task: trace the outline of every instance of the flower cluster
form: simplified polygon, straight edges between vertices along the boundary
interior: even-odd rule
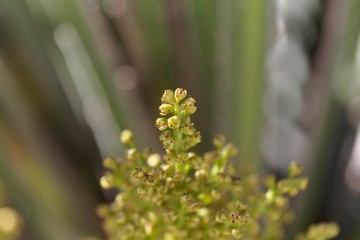
[[[166,90],[161,99],[162,103],[159,109],[162,117],[157,119],[155,125],[161,132],[160,138],[165,149],[165,154],[155,153],[148,149],[138,150],[131,131],[126,130],[121,133],[121,141],[128,147],[122,158],[107,157],[103,163],[108,170],[100,180],[101,186],[106,189],[115,188],[119,190],[113,202],[99,207],[98,214],[104,218],[104,228],[110,240],[135,239],[173,240],[182,239],[284,239],[284,224],[293,220],[293,214],[289,210],[289,198],[296,195],[307,187],[307,178],[301,177],[302,167],[294,162],[289,167],[288,178],[278,181],[272,176],[265,177],[262,181],[257,174],[250,174],[239,177],[235,175],[235,170],[228,158],[235,157],[237,151],[234,145],[226,142],[225,136],[219,135],[213,139],[214,149],[201,155],[189,150],[201,141],[201,136],[192,123],[190,117],[196,110],[195,100],[187,95],[187,90],[179,88],[174,91]],[[337,234],[334,230],[323,239],[329,239]]]
[[[168,154],[178,154],[186,151],[201,141],[201,137],[200,132],[196,131],[194,125],[191,121],[190,115],[192,115],[197,109],[195,105],[196,101],[191,97],[187,97],[187,90],[178,87],[174,92],[170,90],[166,90],[161,98],[162,103],[159,108],[160,112],[160,115],[164,116],[171,115],[171,116],[167,118],[163,117],[156,120],[155,125],[161,132],[160,139]]]

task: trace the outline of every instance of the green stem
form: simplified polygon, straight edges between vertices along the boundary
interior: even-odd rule
[[[180,129],[176,129],[174,130],[175,144],[175,154],[179,154],[179,153],[183,152],[183,137],[181,132]],[[183,121],[183,120],[180,115],[179,110],[179,105],[180,104],[176,103],[174,105],[174,115],[179,117],[181,120],[181,124]]]

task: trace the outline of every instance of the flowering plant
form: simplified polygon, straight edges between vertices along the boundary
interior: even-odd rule
[[[225,136],[219,135],[213,139],[214,149],[201,155],[190,150],[201,141],[201,134],[196,129],[191,120],[191,115],[197,111],[194,98],[188,96],[186,89],[178,88],[174,91],[166,90],[161,98],[162,103],[159,108],[161,117],[156,120],[155,126],[161,131],[160,137],[166,154],[159,154],[147,149],[141,151],[137,149],[131,130],[124,130],[121,134],[121,140],[127,147],[125,156],[120,158],[106,157],[103,163],[108,170],[100,180],[101,185],[104,189],[117,188],[119,192],[112,203],[100,206],[97,213],[104,218],[104,228],[110,240],[131,239],[162,239],[166,240],[187,239],[284,239],[284,225],[292,221],[293,215],[289,208],[289,198],[297,195],[300,191],[305,189],[308,183],[307,178],[301,176],[303,167],[296,163],[289,164],[288,178],[278,181],[272,176],[268,176],[261,180],[257,174],[248,174],[240,177],[236,176],[234,168],[229,159],[235,156],[237,151],[234,145],[226,142]],[[327,239],[335,237],[338,233],[337,224],[331,223],[312,227],[308,232],[297,236],[298,240]]]

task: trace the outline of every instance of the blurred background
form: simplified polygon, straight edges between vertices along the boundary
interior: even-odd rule
[[[101,191],[98,181],[104,170],[101,165],[103,157],[110,154],[121,154],[123,150],[118,137],[121,130],[127,128],[132,129],[140,146],[148,146],[162,152],[153,122],[158,115],[158,107],[163,90],[185,87],[192,96],[197,99],[198,111],[194,118],[195,126],[202,132],[203,140],[198,149],[201,153],[210,148],[212,135],[223,133],[239,147],[239,153],[236,162],[240,175],[246,165],[264,173],[271,172],[283,177],[290,161],[298,161],[304,165],[306,174],[310,179],[310,187],[293,203],[298,218],[288,229],[288,239],[292,239],[293,233],[319,221],[337,221],[341,227],[341,234],[338,239],[360,239],[360,134],[359,130],[360,110],[360,0],[145,0],[0,0],[0,180],[5,187],[0,197],[2,206],[14,207],[22,217],[23,229],[19,239],[53,240],[84,239],[89,236],[102,236],[101,220],[96,217],[95,209],[98,204],[110,200],[107,193]]]

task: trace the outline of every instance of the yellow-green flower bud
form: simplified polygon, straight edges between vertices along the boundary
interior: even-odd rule
[[[274,188],[276,185],[276,181],[275,176],[271,175],[267,175],[266,177],[265,175],[264,182],[265,186],[269,188]]]
[[[234,144],[231,143],[227,143],[229,144],[226,144],[223,148],[221,152],[221,155],[226,158],[229,158],[235,156],[237,153],[237,149]]]
[[[167,122],[169,127],[169,128],[173,129],[177,129],[179,128],[181,123],[181,119],[177,116],[173,116],[169,118]]]
[[[297,177],[301,175],[303,171],[303,167],[298,163],[294,162],[291,162],[288,169],[288,173],[289,177]]]
[[[132,131],[131,131],[127,129],[125,131],[124,129],[121,133],[120,138],[121,142],[128,145],[129,144],[133,141],[133,135]]]
[[[162,94],[161,100],[163,103],[174,104],[176,102],[175,99],[174,92],[171,90],[165,90],[163,96]]]
[[[147,218],[149,219],[150,223],[155,223],[157,222],[159,218],[158,217],[154,212],[150,211],[149,213],[148,211]]]
[[[198,216],[203,217],[205,217],[209,215],[209,210],[206,208],[201,208],[197,210],[197,212]]]
[[[115,198],[115,199],[114,203],[119,206],[121,207],[125,205],[124,196],[124,194],[122,193],[118,193]]]
[[[181,109],[183,109],[179,112],[183,115],[190,115],[196,112],[197,108],[195,105],[196,102],[194,98],[189,97],[184,100],[184,101],[181,105]]]
[[[171,136],[172,138],[172,132],[169,130],[165,130],[167,131],[163,131],[160,135],[159,139],[162,141],[163,141],[170,138]]]
[[[127,158],[130,160],[134,160],[137,156],[138,153],[136,149],[134,148],[132,148],[128,150],[126,154]]]
[[[163,103],[165,104],[160,105],[159,109],[160,111],[160,115],[164,116],[168,114],[173,112],[174,108],[171,104]]]
[[[320,223],[315,225],[311,225],[309,229],[307,230],[306,234],[303,233],[298,235],[300,236],[296,239],[332,239],[336,237],[339,234],[340,230],[338,224],[333,222],[328,222],[330,223]]]
[[[282,208],[286,208],[288,205],[289,204],[288,199],[282,196],[279,196],[275,198],[275,203],[278,207]]]
[[[218,134],[220,135],[216,135],[213,140],[213,142],[214,146],[218,148],[219,149],[223,147],[226,141],[225,137],[223,136],[225,135]]]
[[[183,107],[188,107],[195,106],[196,101],[195,100],[194,98],[190,97],[188,97],[188,99],[187,97],[181,105]]]
[[[192,123],[187,123],[183,125],[181,129],[181,132],[184,134],[192,136],[196,131],[196,130],[193,125],[195,124]]]
[[[158,166],[161,161],[161,157],[160,154],[154,153],[155,154],[151,154],[147,159],[147,162],[148,166],[153,167],[154,167]]]
[[[166,130],[168,126],[167,122],[167,119],[163,118],[158,118],[157,120],[156,118],[155,126],[161,131],[165,130],[165,128]]]
[[[113,187],[113,176],[109,174],[105,174],[107,175],[102,176],[100,180],[100,184],[102,188],[107,189],[109,189]]]
[[[200,142],[201,142],[201,135],[199,131],[195,132],[192,136],[186,136],[185,139],[185,143],[186,149],[188,149],[194,146]]]
[[[177,88],[175,91],[175,99],[177,103],[178,103],[184,99],[185,99],[185,98],[187,95],[187,90],[182,88]]]
[[[112,169],[116,168],[117,164],[116,159],[113,157],[106,157],[103,162],[103,165],[105,168]]]
[[[242,235],[243,235],[239,229],[232,229],[231,232],[232,236],[236,238],[236,239],[240,239]]]
[[[103,204],[101,205],[96,209],[96,213],[99,217],[103,217],[103,218],[108,216],[110,213],[110,209],[107,205]]]
[[[198,195],[198,199],[202,201],[205,205],[209,205],[213,200],[211,195],[206,193],[201,193]]]
[[[276,191],[275,193],[274,189],[269,189],[265,194],[265,199],[271,202],[273,202],[275,200],[276,196]]]
[[[170,137],[163,140],[163,145],[165,149],[173,150],[175,146],[175,141],[173,137]]]

